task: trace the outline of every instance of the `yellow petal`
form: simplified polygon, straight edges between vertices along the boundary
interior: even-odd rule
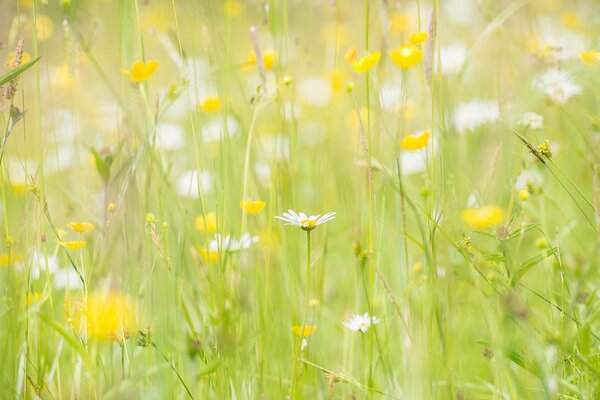
[[[352,63],[352,68],[355,72],[360,73],[365,72],[371,69],[377,65],[380,59],[381,55],[380,51],[375,51],[375,52],[368,54],[364,56]]]
[[[410,68],[418,64],[423,60],[424,54],[422,50],[416,47],[411,45],[412,46],[403,46],[390,52],[390,56],[393,62],[397,67],[405,69],[406,68]]]
[[[240,207],[246,214],[253,215],[258,213],[265,207],[266,203],[266,202],[261,201],[244,200],[240,201]]]

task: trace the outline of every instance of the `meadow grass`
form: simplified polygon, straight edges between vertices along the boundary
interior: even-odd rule
[[[228,0],[2,0],[0,16],[0,398],[45,399],[364,398],[433,399],[600,399],[600,311],[598,259],[600,239],[599,129],[600,5],[592,0],[418,0],[401,2],[368,0],[250,1]]]

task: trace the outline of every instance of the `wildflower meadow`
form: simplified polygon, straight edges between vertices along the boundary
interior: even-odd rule
[[[0,0],[0,399],[452,399],[600,399],[600,2],[596,0]]]

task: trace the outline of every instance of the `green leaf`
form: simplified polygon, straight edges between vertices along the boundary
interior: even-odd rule
[[[100,176],[106,185],[110,179],[110,166],[94,148],[89,148],[94,157],[95,161],[96,168]]]
[[[501,254],[495,253],[489,253],[491,254],[486,254],[482,257],[487,261],[496,262],[504,262],[505,260],[504,256]]]
[[[4,76],[0,77],[0,85],[4,85],[6,83],[11,81],[17,77],[32,66],[38,61],[39,61],[40,57],[38,57],[28,62],[21,65],[12,69],[6,74]]]
[[[539,225],[537,224],[533,223],[518,229],[516,229],[509,234],[507,238],[509,241],[518,237],[522,234],[527,232],[537,227]]]
[[[529,271],[535,266],[542,261],[547,258],[553,255],[558,251],[558,247],[554,247],[527,260],[519,266],[516,272],[513,276],[511,280],[514,285]]]
[[[70,334],[59,324],[51,317],[43,314],[39,314],[40,319],[62,336],[71,346],[75,350],[81,355],[84,362],[90,366],[92,365],[91,360],[88,353],[83,344]]]

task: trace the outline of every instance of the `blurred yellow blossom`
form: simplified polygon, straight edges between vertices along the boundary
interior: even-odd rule
[[[84,241],[62,241],[58,243],[63,247],[71,250],[75,250],[80,249],[86,246],[86,242]]]
[[[528,189],[526,188],[524,188],[520,190],[519,189],[518,196],[521,199],[519,200],[526,201],[530,197],[530,193]]]
[[[85,222],[69,222],[67,225],[69,228],[77,232],[81,233],[90,231],[94,229],[95,227],[93,224]]]
[[[15,61],[16,56],[16,52],[15,51],[11,51],[8,56],[8,58],[5,64],[8,68],[12,67],[16,60]],[[26,52],[23,52],[21,57],[21,61],[19,65],[25,64],[31,60],[31,56]]]
[[[266,49],[262,51],[262,58],[264,67],[267,71],[273,68],[276,61],[276,54],[275,50],[271,49]],[[247,63],[254,66],[256,65],[256,55],[253,51],[248,58]]]
[[[410,20],[408,14],[404,13],[397,12],[393,12],[390,16],[390,27],[389,29],[391,33],[397,34],[407,32],[409,28]]]
[[[202,258],[205,262],[209,264],[217,262],[218,258],[218,251],[209,249],[207,249],[201,246],[197,246],[196,249],[198,253]]]
[[[253,215],[258,213],[265,207],[266,203],[267,202],[261,201],[244,200],[240,201],[240,207],[246,214]]]
[[[376,51],[365,55],[361,57],[357,60],[352,63],[352,68],[355,72],[360,73],[365,72],[371,69],[377,65],[380,59],[381,55],[380,51]]]
[[[411,34],[409,38],[412,44],[417,45],[419,45],[423,43],[427,40],[429,36],[427,32],[426,32],[421,31]]]
[[[216,232],[217,228],[217,216],[215,212],[212,212],[205,215],[199,215],[195,220],[194,225],[195,229],[201,232],[205,232],[210,233]]]
[[[35,19],[35,28],[36,36],[38,40],[45,40],[49,38],[53,35],[54,31],[54,23],[50,17],[45,15],[38,14]],[[33,24],[30,22],[28,22],[26,28],[29,31],[33,31]]]
[[[203,99],[199,105],[200,109],[205,112],[210,113],[214,113],[220,111],[221,107],[221,101],[219,97],[217,96],[208,96]]]
[[[422,50],[418,48],[413,45],[409,45],[405,46],[402,46],[390,52],[390,56],[393,62],[397,67],[402,68],[410,68],[418,64],[423,60],[424,54]]]
[[[560,17],[561,21],[561,24],[565,27],[569,29],[575,30],[581,27],[581,22],[576,12],[571,11],[567,11],[562,13]]]
[[[135,330],[134,309],[133,301],[125,294],[115,291],[107,292],[94,292],[89,295],[86,303],[80,302],[76,310],[75,317],[76,327],[81,325],[85,319],[87,332],[90,337],[100,340],[122,340],[129,337]]]
[[[599,64],[600,62],[600,51],[590,50],[588,51],[583,51],[579,53],[579,57],[581,61],[585,64],[589,66],[594,66]]]
[[[503,210],[501,208],[494,206],[488,205],[479,208],[467,209],[462,212],[463,221],[468,225],[474,228],[481,229],[496,226],[502,221],[504,214]]]
[[[139,61],[135,61],[130,71],[123,69],[121,71],[124,75],[128,76],[133,82],[140,82],[148,80],[152,76],[156,70],[158,66],[158,62],[153,60],[146,63]]]
[[[430,135],[430,131],[424,131],[421,135],[417,136],[407,136],[402,139],[401,143],[401,147],[406,150],[411,151],[416,151],[421,149],[427,146]]]
[[[312,336],[316,331],[317,330],[317,326],[313,325],[305,325],[304,327],[297,325],[293,325],[292,327],[292,331],[294,335],[305,338]]]

